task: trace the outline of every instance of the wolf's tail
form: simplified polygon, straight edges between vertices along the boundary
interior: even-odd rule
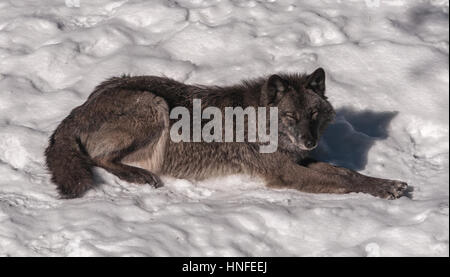
[[[48,147],[45,152],[47,166],[52,175],[52,180],[57,186],[59,192],[62,198],[73,198],[80,197],[88,190],[94,186],[93,174],[91,169],[94,164],[82,146],[76,134],[68,128],[65,129],[64,122],[54,133],[50,138]]]

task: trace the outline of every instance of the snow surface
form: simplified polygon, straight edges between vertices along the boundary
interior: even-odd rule
[[[449,57],[448,0],[421,1],[391,0],[321,0],[298,1],[292,0],[152,0],[89,1],[85,0],[0,0],[0,255],[7,256],[213,256],[449,256]],[[72,108],[83,103],[95,85],[108,77],[124,73],[165,75],[188,83],[231,84],[242,79],[280,71],[309,72],[320,66],[327,70],[327,92],[338,113],[336,121],[328,130],[316,155],[323,159],[375,176],[404,180],[414,189],[407,197],[392,201],[379,199],[365,194],[323,195],[265,188],[261,181],[245,176],[233,176],[196,183],[165,177],[165,187],[158,189],[126,183],[100,169],[95,172],[100,186],[81,199],[60,200],[45,168],[43,154],[49,135]]]

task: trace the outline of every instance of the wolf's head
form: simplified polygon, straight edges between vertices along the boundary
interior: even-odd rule
[[[323,69],[319,68],[310,75],[288,74],[271,75],[266,81],[262,89],[260,101],[262,105],[267,107],[272,106],[278,107],[279,129],[279,135],[278,142],[280,148],[291,152],[306,151],[314,149],[317,145],[320,137],[328,123],[334,119],[335,113],[333,108],[325,96],[325,73]]]

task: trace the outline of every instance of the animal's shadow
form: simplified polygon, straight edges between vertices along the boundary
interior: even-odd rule
[[[377,112],[368,110],[360,111],[356,111],[348,107],[344,107],[336,110],[336,120],[328,126],[321,139],[318,148],[312,152],[312,157],[318,160],[332,163],[339,166],[354,170],[360,170],[364,169],[367,163],[368,152],[373,145],[378,140],[382,140],[388,138],[388,128],[391,121],[399,112]]]

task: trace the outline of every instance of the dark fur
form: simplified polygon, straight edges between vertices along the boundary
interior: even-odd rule
[[[62,197],[69,198],[80,197],[94,185],[91,167],[98,166],[129,182],[150,184],[157,187],[162,185],[159,175],[169,175],[181,178],[200,179],[215,176],[240,173],[263,177],[269,186],[277,188],[289,188],[318,193],[338,193],[363,192],[389,199],[400,197],[408,185],[402,182],[369,177],[350,170],[307,159],[308,152],[316,146],[320,136],[329,122],[334,118],[334,110],[325,95],[325,73],[321,68],[310,75],[294,74],[281,74],[249,81],[231,87],[213,87],[187,85],[167,78],[148,76],[130,77],[126,76],[109,79],[98,86],[83,105],[74,109],[68,117],[62,121],[51,138],[46,153],[48,167]],[[175,143],[170,140],[168,131],[173,122],[168,119],[170,109],[181,105],[192,111],[192,101],[195,97],[202,100],[202,107],[211,106],[220,107],[277,106],[279,110],[279,145],[276,153],[266,154],[259,153],[258,142],[228,143],[185,142]]]

